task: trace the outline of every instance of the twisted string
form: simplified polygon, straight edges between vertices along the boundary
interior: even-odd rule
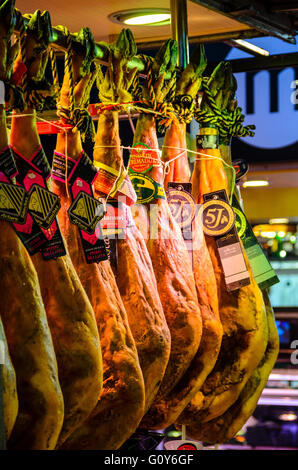
[[[240,107],[238,107],[234,110],[230,112],[226,110],[221,110],[217,105],[214,97],[212,94],[208,85],[208,78],[204,77],[202,83],[204,94],[208,98],[209,109],[204,109],[197,107],[194,112],[195,119],[199,122],[216,125],[219,129],[222,136],[234,135],[239,137],[254,136],[254,132],[255,126],[253,125],[243,126],[244,116]]]
[[[52,71],[53,83],[56,93],[58,93],[60,88],[59,79],[58,73],[57,66],[56,56],[53,48],[51,46],[50,51],[51,69]]]
[[[88,138],[94,141],[95,137],[95,127],[91,116],[86,108],[88,105],[90,98],[90,92],[95,80],[95,73],[93,73],[89,82],[87,85],[79,107],[75,106],[75,95],[74,88],[75,88],[72,57],[72,37],[68,30],[65,27],[66,33],[67,43],[64,63],[65,73],[68,74],[69,84],[69,105],[67,108],[57,103],[57,114],[64,122],[73,126],[72,133],[77,129],[80,132],[83,142]]]
[[[75,104],[74,85],[73,65],[72,60],[72,39],[70,34],[67,30],[66,41],[65,66],[65,72],[68,73],[69,83],[69,89],[70,93],[69,100],[69,117],[70,121],[73,121],[74,115]]]
[[[143,112],[145,113],[149,113],[153,111],[158,115],[161,116],[158,120],[158,127],[159,131],[163,133],[170,124],[174,118],[176,118],[172,104],[165,100],[162,102],[158,102],[154,88],[154,80],[152,70],[153,57],[142,55],[141,56],[145,65],[145,73],[147,77],[146,88],[147,86],[149,98],[142,98],[142,104],[144,105]],[[170,96],[174,96],[175,90],[175,84],[176,80],[175,79],[169,93]],[[137,96],[140,96],[141,91],[139,88],[139,92]],[[136,86],[135,82],[133,86]]]
[[[26,37],[25,24],[23,16],[21,14],[17,16],[16,29],[20,30],[19,31],[19,37],[20,49],[21,57],[22,61],[25,66],[25,70],[21,79],[21,83],[20,85],[24,95],[25,100],[27,101],[28,85],[27,71],[26,64],[27,60],[26,59]]]

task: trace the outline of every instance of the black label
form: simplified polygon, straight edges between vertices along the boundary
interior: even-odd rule
[[[12,184],[13,183],[0,182],[0,218],[9,222],[14,223],[23,224],[25,223],[28,210],[29,202],[29,197],[26,191],[23,187]]]
[[[85,257],[87,263],[97,263],[108,259],[105,240],[104,239],[98,218],[100,218],[104,211],[103,206],[100,202],[93,198],[93,192],[91,184],[97,174],[97,170],[93,165],[87,154],[82,153],[76,162],[72,161],[72,167],[68,175],[68,181],[70,185],[70,191],[73,202],[70,208],[69,216],[71,222],[81,226],[79,229]],[[60,172],[61,175],[61,167]]]
[[[79,159],[74,167],[70,172],[68,177],[68,181],[71,187],[74,183],[75,181],[79,176],[79,178],[87,183],[92,183],[94,179],[97,174],[97,169],[92,163],[90,159],[86,153],[82,153]]]
[[[98,223],[103,217],[105,213],[104,207],[102,203],[86,193],[82,191],[80,191],[69,208],[68,213],[70,221],[81,229],[85,231],[89,234],[93,234],[95,230]]]
[[[29,210],[36,223],[43,228],[48,229],[52,224],[61,206],[60,201],[58,196],[50,191],[38,185],[34,184],[30,189],[29,193]]]
[[[52,166],[52,178],[56,179],[62,182],[65,182],[66,176],[70,175],[76,163],[75,161],[62,155],[57,152],[54,152]],[[66,159],[67,161],[67,173],[66,170]]]
[[[243,159],[239,159],[233,162],[233,166],[235,170],[236,176],[236,183],[238,183],[241,179],[248,171],[249,167],[248,163],[244,160]]]
[[[34,246],[39,245],[40,241],[45,238],[45,243],[40,246],[40,250],[45,260],[54,259],[58,257],[66,255],[66,252],[56,216],[55,215],[49,227],[47,223],[53,218],[53,213],[57,208],[57,201],[53,212],[45,213],[47,211],[38,212],[36,205],[32,210],[32,218],[34,223],[32,224],[29,218],[26,222],[28,228],[31,224],[31,232],[22,232],[22,240],[26,247],[30,241],[32,242],[31,238],[34,234],[37,238],[37,244],[33,243]],[[43,189],[47,190],[47,185],[46,180],[50,173],[50,168],[45,154],[42,147],[34,156],[31,160],[27,160],[21,155],[14,151],[14,155],[17,164],[18,172],[17,180],[23,187],[25,179],[30,192],[36,196],[36,188],[34,194],[32,188],[38,186],[40,187],[39,195],[41,195]],[[42,224],[48,228],[41,228]],[[45,191],[42,196],[45,196]],[[52,202],[55,200],[52,197]]]

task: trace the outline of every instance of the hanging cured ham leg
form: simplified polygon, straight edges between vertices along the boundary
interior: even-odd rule
[[[1,221],[0,265],[1,277],[0,291],[1,301],[1,317],[13,366],[16,372],[17,390],[19,405],[18,411],[14,380],[14,372],[10,367],[8,354],[5,362],[4,371],[4,385],[5,421],[8,440],[7,445],[8,449],[32,450],[49,450],[54,449],[63,423],[63,399],[59,383],[57,365],[52,340],[40,291],[38,278],[32,262],[27,252],[9,222]],[[14,1],[6,1],[0,8],[0,28],[1,32],[0,49],[1,63],[0,67],[1,73],[0,77],[5,83],[6,88],[12,90],[10,83],[11,68],[13,61],[9,44],[10,35],[13,29],[13,21]],[[2,151],[0,155],[0,159],[5,156],[7,163],[9,154],[12,158],[8,145],[5,112],[2,104],[1,108],[0,129],[0,144]],[[10,389],[9,403],[7,405],[7,395]],[[9,100],[13,100],[13,96],[7,96]],[[6,155],[2,152],[6,148]],[[5,183],[9,180],[4,178]]]
[[[156,129],[155,116],[150,113],[146,114],[141,113],[138,119],[134,140],[135,147],[146,146],[152,150],[150,161],[143,169],[143,173],[139,172],[139,159],[138,154],[132,155],[130,160],[131,178],[138,194],[139,202],[146,201],[148,191],[145,187],[154,188],[154,193],[147,203],[137,205],[134,211],[134,217],[137,225],[144,235],[152,262],[157,282],[158,290],[171,335],[171,352],[169,362],[161,386],[152,406],[142,420],[141,427],[148,428],[160,428],[164,423],[164,405],[167,396],[185,373],[198,349],[201,340],[202,328],[202,319],[197,297],[194,278],[190,262],[180,228],[174,220],[165,197],[163,185],[163,171],[159,153]],[[169,91],[169,83],[165,82],[163,73],[168,69],[172,71],[175,63],[176,42],[169,40],[158,53],[154,61],[147,69],[152,74],[151,89],[148,89],[149,79],[148,75],[142,91],[142,101],[147,100],[152,90],[158,103],[163,102]]]
[[[200,389],[207,376],[214,367],[220,348],[222,336],[222,328],[219,316],[216,281],[210,257],[202,229],[201,221],[196,218],[192,225],[192,263],[203,326],[201,343],[188,369],[177,384],[166,397],[163,406],[165,423],[170,424],[174,422],[189,402]],[[204,52],[201,47],[191,58],[189,64],[183,72],[176,86],[176,97],[175,101],[180,103],[176,110],[180,121],[173,120],[166,132],[164,140],[162,158],[170,168],[170,172],[166,169],[165,185],[172,183],[190,183],[190,171],[187,153],[186,148],[186,125],[185,118],[189,120],[192,118],[191,107],[192,102],[200,87],[202,74],[206,65]]]
[[[66,150],[68,158],[76,163],[83,154],[87,163],[92,166],[90,160],[83,151],[80,133],[76,128],[66,134],[64,132],[58,135],[55,155],[54,155],[52,188],[55,193],[59,195],[62,207],[59,213],[59,222],[67,243],[71,257],[81,281],[93,306],[100,338],[103,360],[103,389],[96,406],[90,416],[66,441],[61,447],[62,450],[78,449],[83,450],[109,450],[118,449],[130,436],[136,429],[143,414],[145,397],[144,384],[134,340],[129,327],[126,312],[109,261],[87,264],[84,254],[79,229],[70,222],[67,211],[71,204],[70,189],[66,189],[66,175],[61,175],[61,165],[59,164],[59,178],[57,168],[57,159],[65,158]],[[74,82],[77,83],[74,89],[75,106],[83,108],[85,104],[84,98],[91,76],[88,64],[84,57],[73,52],[72,57]],[[70,105],[71,90],[68,72],[66,70],[60,96],[60,106],[67,109]],[[89,31],[86,45],[92,46],[93,39]],[[87,34],[86,28],[82,33]]]
[[[274,313],[270,303],[270,299],[267,291],[263,289],[262,294],[266,308],[268,328],[268,343],[263,357],[247,381],[235,403],[221,416],[205,423],[199,429],[198,434],[202,440],[212,443],[222,443],[230,440],[239,432],[256,408],[258,401],[276,361],[279,350],[279,336],[275,322]],[[231,135],[220,137],[220,146],[221,154],[225,162],[230,166],[232,165],[231,150]],[[234,93],[232,89],[232,95],[228,104],[229,109],[235,109],[236,103],[233,99]],[[197,435],[194,423],[191,428],[191,432],[193,437]],[[235,186],[234,192],[240,203],[240,194]],[[231,178],[231,171],[227,171],[227,178]]]
[[[33,256],[33,260],[38,276],[43,300],[54,344],[58,365],[59,377],[64,399],[65,411],[63,427],[59,437],[58,445],[66,439],[72,431],[86,419],[96,404],[102,387],[102,362],[98,331],[92,307],[75,270],[69,255],[60,256],[56,259],[46,260],[39,253]],[[49,18],[45,12],[41,15],[38,10],[32,17],[27,28],[26,43],[26,53],[28,64],[27,79],[34,79],[37,87],[46,63],[48,39],[51,30]],[[15,117],[12,120],[11,138],[10,142],[17,155],[23,155],[18,161],[19,169],[23,168],[24,162],[28,162],[42,148],[36,126],[36,112],[33,104],[29,98],[25,112],[28,116],[19,118]],[[55,237],[63,240],[56,222],[49,228],[55,230]],[[20,55],[15,64],[16,72],[21,64]]]
[[[205,382],[199,395],[194,398],[179,418],[178,422],[189,425],[188,430],[191,436],[192,425],[199,429],[203,422],[208,421],[221,415],[236,401],[244,386],[264,355],[267,346],[268,332],[266,312],[261,293],[252,275],[247,258],[243,252],[250,279],[250,284],[228,293],[226,286],[223,271],[214,238],[206,236],[206,239],[216,278],[218,293],[220,318],[223,326],[223,337],[221,347],[217,361],[213,370]],[[215,148],[209,148],[208,141],[198,149],[200,153],[196,161],[192,178],[194,199],[199,203],[203,203],[203,195],[210,192],[225,189],[229,196],[226,176],[219,149]],[[224,65],[220,64],[213,73],[208,83],[219,105],[222,95],[222,90],[225,86],[226,70]],[[217,143],[216,128],[207,127],[210,131],[212,141]],[[207,97],[204,95],[201,109],[209,109]],[[208,132],[206,128],[201,133],[206,136]]]
[[[154,272],[149,254],[143,237],[133,221],[130,208],[124,201],[122,208],[126,212],[128,221],[121,238],[116,239],[117,260],[114,267],[116,281],[127,312],[129,324],[135,341],[145,384],[146,403],[144,412],[147,411],[156,395],[165,372],[170,352],[170,335],[159,296]],[[94,163],[99,169],[99,176],[95,183],[96,195],[106,198],[106,194],[102,192],[105,188],[101,172],[102,168],[108,169],[124,176],[125,173],[120,145],[118,113],[121,108],[120,103],[132,102],[132,98],[128,90],[136,71],[128,72],[127,63],[136,53],[136,47],[130,30],[123,30],[120,34],[111,58],[111,69],[97,81],[102,108],[99,114],[94,153]],[[111,102],[120,105],[114,110],[103,110]],[[134,190],[127,175],[123,183],[129,185],[133,194]],[[127,201],[124,190],[122,197]]]
[[[1,375],[0,379],[1,385],[1,399],[3,406],[5,433],[5,439],[8,440],[11,434],[18,412],[18,400],[15,370],[12,363],[8,348],[7,340],[1,318],[2,313],[0,309],[0,333]],[[13,49],[9,44],[10,36],[12,32],[12,10],[14,7],[14,2],[5,1],[0,7],[0,29],[1,33],[0,48],[0,80],[7,83],[9,79],[10,71],[7,70],[7,63],[12,60],[13,53]],[[3,155],[2,150],[7,149],[8,141],[6,123],[6,115],[3,102],[0,107],[0,181],[6,181],[6,177],[2,171]],[[0,221],[1,233],[4,226],[9,226],[8,222]],[[12,236],[16,238],[16,235],[12,230]]]
[[[5,434],[6,442],[10,436],[16,420],[18,412],[18,401],[16,381],[16,376],[9,352],[6,338],[1,318],[0,316],[0,343],[1,359],[4,361],[1,365],[1,388],[4,417]]]

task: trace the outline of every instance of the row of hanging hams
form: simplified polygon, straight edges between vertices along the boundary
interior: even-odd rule
[[[103,66],[94,63],[94,39],[88,27],[76,34],[83,47],[67,49],[63,79],[59,90],[44,79],[51,49],[51,22],[49,13],[37,11],[29,16],[18,41],[11,41],[16,19],[14,0],[5,0],[0,5],[0,78],[5,88],[5,103],[0,104],[0,182],[5,190],[28,194],[28,207],[23,224],[1,219],[0,259],[2,278],[1,286],[0,337],[5,347],[5,361],[2,372],[5,426],[8,449],[47,450],[117,450],[138,430],[160,430],[174,424],[179,430],[184,424],[188,437],[209,443],[225,443],[238,432],[253,412],[275,362],[278,352],[278,337],[268,292],[257,284],[241,241],[243,259],[247,270],[247,283],[229,291],[215,238],[206,234],[200,216],[193,217],[191,246],[189,250],[181,227],[174,215],[168,196],[170,185],[187,184],[194,202],[201,205],[206,194],[222,191],[241,200],[236,187],[231,189],[229,169],[232,164],[230,142],[212,147],[199,146],[196,161],[190,166],[187,150],[187,124],[192,120],[197,106],[201,111],[196,115],[207,140],[209,131],[213,140],[221,136],[221,120],[214,120],[212,103],[224,112],[237,108],[235,80],[228,64],[220,63],[209,77],[203,77],[207,63],[203,47],[198,47],[185,70],[177,70],[177,42],[168,40],[154,57],[145,57],[145,79],[128,64],[138,52],[131,31],[124,29],[110,49],[108,64]],[[37,128],[38,114],[49,100],[56,100],[59,128],[54,155],[45,155]],[[125,159],[119,131],[119,115],[134,110],[139,114],[132,139],[129,161]],[[110,205],[120,211],[123,225],[111,228],[104,216]],[[98,96],[96,129],[87,110],[92,88]],[[94,215],[103,207],[101,219],[92,229],[83,224],[86,211]],[[52,202],[52,216],[46,213],[43,221],[37,210],[40,200]],[[86,155],[85,136],[94,138],[93,155]],[[165,131],[161,153],[159,129]],[[210,93],[204,94],[203,83]]]

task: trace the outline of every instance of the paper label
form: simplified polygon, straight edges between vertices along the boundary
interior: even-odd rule
[[[80,191],[69,208],[68,211],[69,218],[71,222],[79,227],[80,229],[85,231],[89,234],[94,233],[97,223],[101,220],[104,215],[104,208],[103,204],[85,192]]]
[[[58,196],[45,188],[35,184],[33,184],[28,194],[29,198],[29,210],[36,223],[43,228],[48,229],[52,224],[61,206]]]
[[[96,178],[94,182],[94,188],[98,193],[109,194],[112,198],[117,199],[124,196],[126,197],[126,204],[130,206],[136,204],[137,197],[130,179],[126,171],[123,167],[120,172],[102,163],[96,163],[96,167],[98,171]]]
[[[31,232],[22,232],[21,238],[28,250],[33,242],[34,247],[38,246],[44,260],[55,259],[66,254],[65,248],[55,212],[60,207],[60,203],[57,203],[56,195],[50,196],[52,194],[47,188],[47,180],[50,175],[51,171],[48,161],[42,147],[32,156],[30,160],[26,159],[14,149],[13,150],[18,170],[17,181],[33,196],[30,214],[28,214],[28,219],[25,224],[28,229],[31,225]],[[51,198],[53,211],[47,211],[46,207]],[[32,236],[36,237],[36,243],[34,243]],[[16,230],[20,230],[20,226],[15,226]],[[41,243],[44,238],[46,243]],[[41,189],[35,189],[38,185]]]
[[[125,209],[124,204],[119,201],[114,201],[110,200],[106,205],[106,212],[101,222],[101,226],[103,231],[103,233],[107,233],[112,234],[112,229],[116,229],[115,233],[119,233],[118,229],[126,229],[126,213]],[[109,232],[105,232],[106,229],[109,229]]]
[[[200,134],[196,136],[196,143],[197,149],[217,149],[219,146],[219,136],[215,134],[205,135],[200,135]]]
[[[202,206],[199,211],[199,215],[202,219],[203,229],[205,234],[211,236],[221,236],[225,234],[231,230],[234,226],[235,222],[235,214],[232,208],[228,203],[223,200],[219,199],[216,193],[210,193],[214,195],[214,199],[206,200]]]
[[[97,166],[97,170],[98,170],[96,178],[94,182],[94,187],[96,191],[105,194],[109,194],[114,186],[115,183],[119,175],[119,172],[118,172],[112,168],[106,166],[102,164],[100,165],[102,166]]]
[[[145,173],[152,169],[155,166],[160,166],[160,158],[158,150],[152,150],[147,144],[141,143],[134,144],[130,155],[129,168],[131,172],[141,173]]]
[[[233,291],[250,284],[250,279],[243,253],[242,248],[237,231],[235,227],[235,215],[232,208],[229,205],[227,195],[225,190],[221,190],[203,195],[204,203],[199,212],[202,217],[205,209],[205,222],[203,221],[207,227],[208,235],[214,237],[215,239],[225,279],[227,291]],[[215,210],[208,213],[211,208]],[[215,207],[210,203],[216,203]],[[231,215],[231,210],[234,215]],[[222,202],[225,204],[220,204]]]
[[[267,288],[279,282],[279,279],[266,256],[256,237],[253,232],[252,228],[242,210],[237,198],[234,193],[232,203],[233,209],[236,215],[236,221],[235,225],[239,236],[240,237],[249,260],[252,269],[253,275],[260,288],[263,289]]]
[[[191,194],[192,188],[192,183],[183,183],[169,182],[167,190],[167,200],[173,217],[180,227],[190,257],[191,265],[193,265],[193,241],[192,224],[196,214],[196,204]]]
[[[26,220],[29,204],[29,195],[23,187],[15,185],[9,182],[0,182],[0,218],[9,222],[12,223],[24,224]]]
[[[70,191],[73,202],[70,208],[69,216],[72,223],[76,223],[79,227],[81,239],[86,261],[88,264],[95,263],[108,259],[105,242],[100,223],[101,218],[104,213],[103,205],[93,197],[92,184],[97,174],[97,170],[85,152],[82,152],[77,161],[70,162],[68,178],[68,182],[70,186]]]
[[[156,199],[166,199],[166,195],[163,186],[158,183],[152,178],[148,176],[141,173],[131,173],[130,177],[137,196],[137,204],[145,204],[150,202]]]

